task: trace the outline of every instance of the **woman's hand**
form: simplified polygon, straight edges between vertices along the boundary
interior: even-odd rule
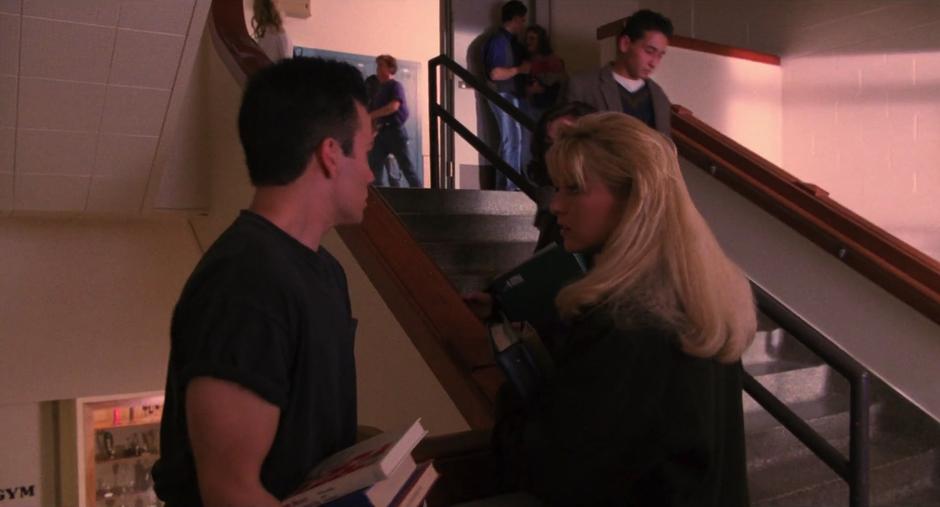
[[[489,293],[477,291],[473,291],[462,295],[463,300],[475,315],[482,320],[487,320],[492,316],[494,303],[493,298]]]

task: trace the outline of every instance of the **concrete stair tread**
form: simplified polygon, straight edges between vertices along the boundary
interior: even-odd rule
[[[765,375],[790,371],[821,365],[821,360],[816,362],[811,362],[792,360],[780,359],[776,360],[756,363],[744,363],[745,370],[753,376],[758,377]]]
[[[482,218],[457,215],[401,214],[400,217],[415,240],[421,243],[428,242],[440,243],[447,242],[526,242],[531,243],[533,250],[539,234],[531,216],[505,215],[483,216]]]
[[[890,498],[880,502],[874,502],[871,507],[940,507],[940,486],[927,486],[927,487],[916,489],[912,492],[895,498]]]
[[[815,400],[789,404],[789,408],[801,418],[812,426],[816,420],[848,412],[850,404],[847,396],[838,393],[834,393]],[[781,427],[780,422],[760,407],[759,409],[744,413],[746,433],[749,435]],[[745,392],[744,397],[757,405]]]
[[[522,192],[488,191],[487,190],[431,189],[381,188],[380,192],[387,202],[399,213],[471,214],[482,215],[521,215],[534,216],[536,209],[535,203]]]
[[[835,372],[825,364],[793,369],[753,376],[761,385],[786,405],[794,405],[819,400],[840,394],[844,395],[849,392],[848,383],[842,376]],[[755,410],[763,410],[748,396],[744,396],[744,410],[746,414]]]
[[[844,481],[814,454],[797,456],[791,459],[783,459],[754,471],[749,471],[749,486],[752,503],[762,505],[771,500],[783,501],[789,496],[794,503],[772,503],[769,505],[808,505],[800,502],[796,498],[801,498],[804,503],[814,495],[828,494],[837,497],[843,490],[847,491]],[[891,434],[873,438],[871,444],[871,461],[872,493],[885,494],[889,487],[898,487],[902,485],[879,484],[880,491],[875,491],[876,474],[894,465],[904,466],[905,461],[929,461],[934,455],[932,450],[924,450],[921,442],[914,441],[902,435]],[[847,437],[830,442],[846,456],[849,442]]]

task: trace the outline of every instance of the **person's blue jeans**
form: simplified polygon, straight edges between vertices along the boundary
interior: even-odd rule
[[[493,103],[489,102],[490,107],[495,117],[499,131],[499,140],[498,155],[520,175],[524,160],[524,144],[523,127],[507,113]],[[494,169],[494,190],[518,190],[517,186],[499,171]],[[509,92],[498,92],[500,96],[518,108],[523,109],[523,101],[514,94]]]
[[[416,169],[410,158],[407,145],[408,137],[403,126],[385,126],[379,130],[374,139],[373,148],[369,155],[369,164],[375,176],[374,186],[381,186],[409,186],[415,188],[423,188],[422,175],[418,174]],[[386,163],[389,154],[394,156],[400,172],[395,178],[390,179],[389,168]],[[402,185],[399,179],[403,176],[407,182],[407,185]]]

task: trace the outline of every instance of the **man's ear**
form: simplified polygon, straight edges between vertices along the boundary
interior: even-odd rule
[[[332,178],[336,173],[338,166],[338,157],[342,150],[340,144],[334,139],[326,136],[316,148],[314,155],[319,165],[321,171],[323,171],[325,177]]]
[[[631,42],[631,38],[625,34],[617,38],[617,48],[619,53],[626,53],[629,49]]]

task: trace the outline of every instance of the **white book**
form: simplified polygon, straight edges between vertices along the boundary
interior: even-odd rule
[[[366,488],[389,477],[427,433],[418,419],[406,431],[384,433],[358,443],[327,458],[319,464],[308,474],[307,478],[293,494],[281,503],[283,507],[314,507],[359,490]]]

